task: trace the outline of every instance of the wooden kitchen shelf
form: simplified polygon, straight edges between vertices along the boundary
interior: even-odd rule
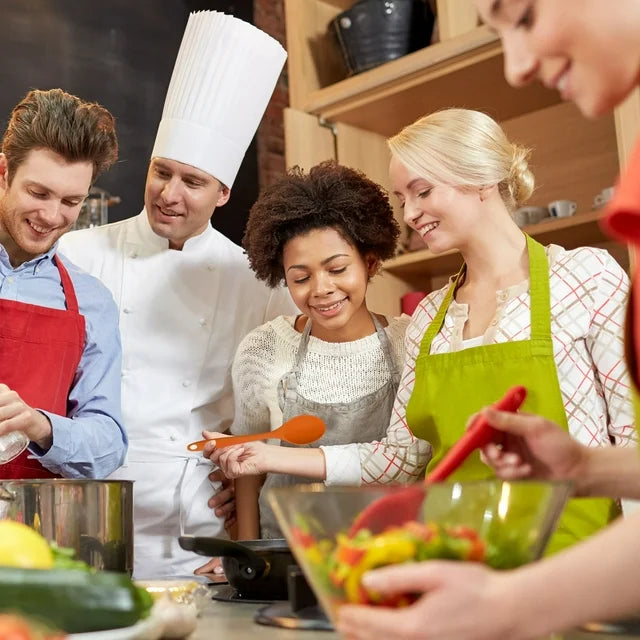
[[[389,150],[385,139],[420,117],[441,108],[460,107],[484,111],[500,122],[510,139],[532,150],[531,167],[537,184],[530,204],[544,206],[556,199],[573,199],[582,213],[570,218],[541,223],[525,229],[544,244],[558,244],[570,249],[587,244],[607,248],[625,269],[629,266],[629,255],[621,245],[607,240],[598,225],[599,212],[588,211],[598,191],[613,184],[640,131],[640,90],[611,116],[588,122],[571,103],[562,103],[559,94],[536,83],[522,89],[511,88],[504,78],[502,48],[495,34],[478,24],[471,0],[437,0],[441,42],[347,79],[338,48],[327,28],[339,13],[353,4],[353,0],[285,0],[290,102],[285,118],[286,165],[308,168],[328,158],[361,171],[391,192],[388,174]],[[402,294],[412,290],[432,290],[443,285],[447,275],[456,271],[462,260],[457,251],[434,256],[426,249],[396,257],[384,264],[384,277],[373,280],[366,299],[376,311],[397,315]],[[404,229],[401,210],[391,198],[397,220]]]
[[[560,245],[568,249],[586,245],[598,244],[608,240],[607,236],[601,231],[598,221],[601,215],[601,211],[592,211],[565,218],[561,218],[543,222],[525,227],[523,230],[544,245],[552,243]],[[412,284],[417,288],[424,284],[425,278],[437,275],[454,274],[463,262],[458,251],[451,251],[435,255],[426,248],[401,255],[385,262],[383,269],[397,277]]]
[[[368,71],[311,92],[301,104],[301,109],[332,122],[340,122],[388,136],[395,133],[408,123],[427,113],[446,107],[471,107],[485,111],[498,120],[505,120],[559,103],[559,95],[536,84],[524,89],[512,89],[504,79],[502,50],[497,36],[482,26],[447,41],[435,44]]]
[[[354,4],[353,0],[324,0],[325,3],[334,7],[340,11],[343,11],[349,8]]]

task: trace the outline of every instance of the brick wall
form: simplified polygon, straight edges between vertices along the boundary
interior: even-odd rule
[[[283,110],[289,105],[287,65],[281,75],[258,131],[257,143],[258,155],[258,168],[260,187],[270,185],[285,172],[284,143]],[[284,0],[254,0],[254,24],[275,38],[286,47],[285,36]]]

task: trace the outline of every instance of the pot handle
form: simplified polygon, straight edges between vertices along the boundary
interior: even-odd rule
[[[0,500],[2,500],[10,502],[14,501],[16,498],[16,494],[11,492],[10,490],[5,487],[1,485],[0,486]]]
[[[189,536],[180,536],[178,540],[181,547],[186,550],[195,552],[200,555],[211,557],[232,557],[239,561],[240,570],[244,577],[253,579],[261,577],[269,567],[268,563],[260,556],[244,545],[228,540],[211,537]]]

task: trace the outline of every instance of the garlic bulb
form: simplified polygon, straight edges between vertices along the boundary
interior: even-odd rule
[[[185,638],[189,635],[196,629],[198,612],[195,603],[178,603],[166,594],[165,594],[155,602],[152,613],[163,621],[164,627],[162,638],[171,639]]]

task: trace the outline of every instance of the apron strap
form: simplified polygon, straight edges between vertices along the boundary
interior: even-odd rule
[[[458,284],[459,279],[462,277],[466,270],[466,266],[464,263],[453,279],[436,315],[425,333],[421,342],[420,353],[430,354],[431,345],[433,340],[440,330],[442,328],[446,314]]]
[[[529,258],[530,286],[531,340],[551,341],[551,314],[550,291],[549,264],[545,249],[542,245],[528,235],[526,235]]]
[[[394,381],[399,380],[400,374],[398,366],[393,357],[391,344],[386,332],[378,320],[375,314],[370,312],[376,331],[376,333],[380,342],[387,366],[389,370],[391,377]]]
[[[210,468],[207,471],[207,475],[216,468],[210,461],[200,456],[190,456],[185,459],[184,468],[179,481],[178,493],[179,495],[179,525],[180,535],[185,535],[185,527],[188,517],[192,510],[198,506],[194,502],[193,498],[203,480],[202,476],[197,471],[198,467],[205,465]],[[213,489],[219,489],[222,483],[214,483],[210,481]]]
[[[67,270],[64,266],[61,260],[56,253],[53,258],[58,269],[65,298],[67,310],[72,311],[77,313],[79,309],[77,300],[72,282]]]
[[[297,352],[296,361],[292,372],[298,373],[300,369],[305,357],[307,352],[312,323],[309,317],[302,332]]]
[[[308,318],[301,336],[297,352],[296,359],[293,369],[286,373],[281,380],[281,382],[286,397],[295,397],[297,390],[297,377],[307,352],[310,333],[311,331],[311,322]]]

